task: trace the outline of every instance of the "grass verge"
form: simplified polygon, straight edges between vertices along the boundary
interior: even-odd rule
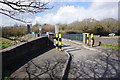
[[[113,36],[110,38],[120,38],[120,36]]]
[[[2,38],[1,40],[0,38],[1,42],[0,40],[1,44],[0,45],[0,49],[3,49],[13,45],[17,43],[15,41],[4,38]]]
[[[116,46],[105,44],[101,44],[101,46],[107,47],[112,49],[119,50],[120,50],[120,46]]]
[[[66,33],[64,30],[60,30],[59,33]]]

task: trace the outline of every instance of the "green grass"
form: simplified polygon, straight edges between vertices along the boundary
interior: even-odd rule
[[[107,47],[112,49],[119,50],[120,50],[120,46],[116,46],[104,44],[101,44],[101,46]]]
[[[3,80],[10,80],[10,78],[8,77],[4,77]]]
[[[2,49],[6,48],[15,44],[15,41],[4,38],[1,38],[0,41],[1,42],[0,45],[0,49]]]
[[[3,79],[4,80],[10,80],[9,75],[10,77],[10,72],[8,71],[4,71],[2,75]]]
[[[120,36],[113,36],[110,38],[120,38]]]
[[[59,33],[66,33],[64,30],[60,30]]]

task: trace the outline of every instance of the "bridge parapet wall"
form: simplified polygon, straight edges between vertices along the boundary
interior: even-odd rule
[[[16,66],[16,64],[20,65],[18,64],[23,60],[24,60],[28,57],[34,54],[37,54],[42,51],[48,48],[49,47],[53,47],[53,42],[52,41],[47,38],[49,37],[39,37],[41,38],[36,38],[31,40],[27,42],[23,42],[19,44],[9,47],[5,49],[1,50],[2,54],[2,65],[3,71],[6,69],[10,68],[12,66]]]
[[[106,44],[110,45],[117,46],[119,45],[120,47],[120,44],[118,44],[118,40],[120,39],[116,38],[113,38],[105,36],[107,37],[101,37],[98,35],[94,35],[94,39],[95,41],[94,45],[99,45],[99,42],[101,42],[101,44]],[[91,38],[90,37],[90,39],[91,39]]]

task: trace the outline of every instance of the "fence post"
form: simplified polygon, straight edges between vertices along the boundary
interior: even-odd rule
[[[63,35],[59,34],[59,51],[62,51],[62,36]]]
[[[93,47],[93,41],[94,43],[93,35],[92,33],[91,36],[91,47]]]
[[[87,45],[89,45],[89,34],[87,34]]]
[[[58,49],[58,34],[56,34],[56,49]]]

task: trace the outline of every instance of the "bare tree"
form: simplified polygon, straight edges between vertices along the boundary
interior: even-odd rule
[[[52,8],[51,6],[51,8],[46,5],[50,3],[48,2],[41,2],[41,0],[0,0],[0,5],[2,5],[0,8],[0,13],[5,15],[15,20],[20,21],[24,23],[25,23],[27,22],[21,19],[16,17],[17,16],[21,14],[29,13],[36,14],[34,13],[39,13]]]

